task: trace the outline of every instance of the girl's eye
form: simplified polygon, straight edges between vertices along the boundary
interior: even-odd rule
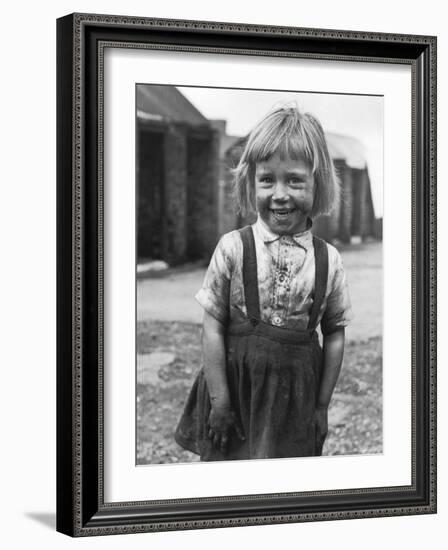
[[[259,182],[262,183],[269,184],[273,183],[273,178],[270,176],[263,176],[259,178]]]
[[[295,187],[302,187],[306,184],[305,183],[302,179],[298,178],[291,178],[289,182],[290,184],[291,185]]]

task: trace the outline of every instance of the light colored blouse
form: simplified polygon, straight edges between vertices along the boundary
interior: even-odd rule
[[[313,301],[315,275],[314,249],[311,229],[291,236],[280,236],[272,232],[259,216],[253,227],[257,261],[261,320],[276,326],[300,330],[306,330]],[[223,324],[240,321],[248,316],[245,304],[242,271],[243,246],[239,231],[235,230],[222,236],[211,259],[202,287],[196,295],[196,299],[207,312]],[[352,317],[351,306],[344,269],[340,255],[336,248],[327,243],[328,251],[328,271],[327,288],[318,319],[321,324],[322,334],[329,334],[341,327],[347,326]]]

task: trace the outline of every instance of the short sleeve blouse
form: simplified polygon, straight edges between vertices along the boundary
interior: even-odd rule
[[[261,319],[267,323],[292,329],[303,330],[307,328],[313,300],[315,271],[314,250],[311,229],[291,236],[280,236],[271,232],[259,217],[253,228],[257,259],[257,270],[259,289]],[[207,312],[223,324],[240,321],[247,316],[243,289],[242,266],[243,247],[239,231],[233,231],[222,236],[213,254],[201,288],[195,298]],[[327,244],[329,264],[327,287],[318,320],[321,324],[322,334],[328,334],[348,325],[352,318],[352,311],[345,272],[340,254],[334,246]]]

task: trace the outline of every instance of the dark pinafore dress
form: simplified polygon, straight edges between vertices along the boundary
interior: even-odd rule
[[[245,440],[241,441],[235,433],[231,433],[228,446],[225,454],[216,448],[208,437],[207,425],[211,407],[205,375],[202,368],[193,385],[175,433],[176,442],[186,449],[200,455],[202,461],[313,456],[321,455],[326,434],[320,433],[314,417],[322,373],[322,351],[316,331],[317,320],[326,289],[328,272],[328,253],[326,243],[317,237],[313,237],[315,257],[315,291],[307,330],[296,330],[274,326],[261,320],[260,312],[255,244],[252,229],[249,225],[240,231],[243,244],[243,277],[247,319],[229,326],[226,335],[226,351],[227,355],[226,372],[232,406],[244,430]]]

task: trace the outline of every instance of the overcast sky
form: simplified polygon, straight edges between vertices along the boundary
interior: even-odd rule
[[[383,203],[383,97],[373,96],[311,93],[227,89],[218,88],[179,87],[179,89],[204,116],[210,119],[223,119],[227,121],[227,135],[245,136],[254,125],[259,120],[275,105],[294,100],[301,110],[315,115],[320,121],[325,131],[338,133],[357,138],[364,146],[372,188],[372,193],[376,216],[382,216]]]

